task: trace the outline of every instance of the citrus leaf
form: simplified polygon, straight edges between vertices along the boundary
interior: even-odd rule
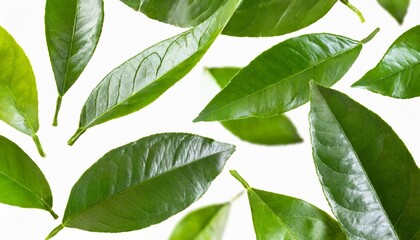
[[[0,202],[6,204],[26,208],[36,208],[46,210],[55,218],[58,216],[52,211],[53,199],[49,184],[41,171],[33,161],[19,146],[2,136],[0,136]]]
[[[47,239],[52,237],[65,227],[76,228],[89,231],[100,232],[121,232],[138,230],[163,221],[186,208],[200,198],[207,190],[212,182],[221,172],[227,160],[235,150],[234,146],[222,143],[206,138],[189,134],[173,133],[166,133],[147,137],[113,150],[106,154],[84,173],[74,186],[71,192],[64,216],[62,224],[52,231]]]
[[[327,199],[334,213],[349,239],[417,239],[420,235],[420,173],[411,155],[404,144],[392,129],[380,117],[342,93],[323,87],[311,82],[311,100],[310,125],[314,160],[320,181]]]
[[[231,171],[231,174],[242,183],[247,190],[257,240],[280,240],[285,239],[306,240],[333,240],[346,239],[337,222],[326,213],[314,206],[302,200],[287,196],[256,189],[250,187],[246,181],[235,171]]]
[[[247,119],[235,120],[221,122],[222,125],[233,134],[239,138],[245,141],[257,144],[268,145],[273,145],[288,144],[302,142],[302,140],[292,122],[284,114],[266,118],[256,118],[252,117]],[[225,87],[233,76],[240,71],[240,68],[230,68],[207,68],[206,70],[211,77],[216,81],[221,88]]]
[[[242,0],[228,0],[208,19],[196,27],[192,29],[157,44],[144,51],[116,68],[103,79],[90,95],[83,107],[80,118],[79,127],[75,134],[69,141],[69,145],[72,145],[88,128],[116,118],[124,116],[139,110],[151,103],[182,78],[195,66],[212,44],[223,29],[226,24],[241,1]]]
[[[38,111],[38,97],[34,73],[29,60],[25,54],[22,48],[18,45],[14,39],[4,28],[0,27],[0,109],[0,119],[19,131],[32,137],[41,156],[46,156],[38,139],[37,132],[39,128]]]
[[[181,220],[177,225],[170,236],[169,240],[221,240],[223,235],[224,231],[228,218],[230,207],[230,203],[221,204],[213,205],[201,208],[194,211],[190,213]]]
[[[397,20],[399,24],[402,24],[404,20],[406,14],[410,3],[410,0],[378,0],[379,4],[386,10]]]
[[[53,125],[57,126],[57,119],[61,104],[62,98],[65,94],[77,80],[87,65],[93,54],[98,43],[102,28],[104,16],[103,4],[103,0],[68,0],[64,1],[60,0],[47,0],[45,14],[45,24],[46,38],[51,62],[54,73],[59,95],[57,101],[57,107]]]
[[[313,0],[289,0],[285,1],[249,0],[244,0],[242,4],[235,13],[223,33],[228,35],[237,36],[248,36],[252,37],[265,36],[274,36],[281,35],[299,30],[317,21],[329,12],[329,11],[338,0],[327,0],[323,1]],[[171,0],[173,1],[159,0],[150,1],[144,0],[120,0],[127,5],[137,11],[141,11],[149,17],[163,22],[182,27],[188,27],[195,26],[205,20],[223,4],[226,0],[215,0],[211,1],[203,0],[196,1],[180,0]]]
[[[253,117],[269,117],[283,113],[307,103],[309,96],[309,88],[308,83],[311,79],[325,86],[331,86],[341,79],[350,68],[358,56],[364,43],[368,41],[377,33],[378,29],[363,41],[357,41],[341,36],[323,33],[304,35],[287,40],[278,44],[260,55],[238,73],[230,82],[205,108],[194,121],[222,121],[248,118]]]
[[[414,27],[403,34],[393,43],[377,66],[364,75],[360,80],[353,84],[353,87],[357,87],[362,88],[387,96],[406,99],[420,96],[420,25],[415,27]]]

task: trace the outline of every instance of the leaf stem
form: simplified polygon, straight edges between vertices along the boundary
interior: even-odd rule
[[[251,189],[250,185],[245,181],[246,180],[242,178],[236,170],[230,170],[231,175],[239,181],[245,188],[245,189],[249,190],[247,189]]]
[[[55,114],[54,115],[53,122],[52,126],[58,126],[58,117],[61,106],[62,100],[63,97],[60,94],[57,99],[56,106]]]
[[[350,0],[339,0],[344,4],[357,15],[362,23],[366,22],[365,21],[365,19],[361,11],[354,6],[348,1]]]
[[[369,41],[373,39],[380,30],[380,29],[378,26],[372,33],[365,38],[366,39],[361,40],[362,43],[365,44],[369,42]]]
[[[73,146],[73,145],[78,139],[86,130],[85,128],[79,127],[73,136],[69,139],[68,144],[68,145]]]
[[[48,211],[52,216],[55,219],[59,218],[58,217],[58,215],[53,211],[51,206],[46,203],[42,198],[41,201],[41,202],[44,207],[44,209]]]
[[[56,235],[65,227],[63,226],[65,225],[61,224],[60,225],[56,227],[56,228],[52,230],[50,234],[45,238],[45,240],[49,240],[50,239]]]
[[[32,136],[34,137],[32,137],[35,144],[40,155],[45,158],[46,156],[46,155],[43,149],[40,141],[37,135],[36,134]]]

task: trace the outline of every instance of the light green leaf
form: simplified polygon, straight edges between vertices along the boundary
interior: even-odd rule
[[[40,169],[26,153],[14,143],[2,136],[0,136],[0,202],[6,204],[26,208],[36,208],[45,210],[50,212],[53,217],[57,219],[57,215],[52,211],[53,200],[49,184]]]
[[[100,232],[121,232],[138,230],[163,221],[188,207],[202,196],[207,190],[212,182],[221,172],[227,160],[235,150],[234,146],[191,134],[168,133],[150,136],[113,150],[105,155],[86,171],[74,186],[67,205],[62,224],[52,231],[47,239],[52,237],[65,227],[76,228],[89,231]]]
[[[418,239],[420,235],[420,173],[411,155],[404,144],[392,129],[380,117],[342,93],[322,87],[312,82],[311,87],[311,100],[310,125],[314,160],[322,187],[333,211],[349,239]]]
[[[87,65],[93,54],[98,43],[102,28],[104,16],[103,4],[103,0],[46,0],[45,21],[46,38],[50,57],[59,95],[57,101],[57,106],[55,115],[53,125],[57,127],[57,119],[61,104],[62,98],[65,94],[77,80]]]
[[[399,24],[402,24],[403,22],[409,6],[410,4],[410,0],[378,0],[379,4],[385,9],[397,20]]]
[[[276,145],[303,142],[292,122],[284,114],[271,117],[265,118],[256,118],[252,117],[247,119],[235,120],[221,122],[221,124],[233,134],[243,140],[246,141],[257,144],[270,145]],[[205,70],[218,84],[223,89],[233,77],[235,75],[240,71],[240,68],[234,68],[230,67],[228,68],[209,68]]]
[[[314,206],[302,200],[287,196],[251,188],[245,180],[235,171],[230,172],[247,189],[257,240],[280,240],[285,239],[306,240],[335,240],[346,239],[337,222],[326,213]]]
[[[314,0],[288,0],[284,1],[250,0],[244,0],[242,4],[235,13],[223,33],[228,35],[237,36],[248,36],[252,37],[265,36],[275,36],[293,32],[314,23],[328,13],[337,0],[326,0],[322,1]],[[226,0],[214,0],[210,1],[206,0],[191,1],[187,0],[174,0],[170,1],[164,0],[156,0],[152,1],[144,0],[120,0],[135,10],[142,12],[151,18],[180,27],[189,27],[197,25],[210,17]]]
[[[409,30],[399,37],[391,46],[385,55],[376,67],[363,76],[360,80],[353,84],[353,87],[357,87],[362,88],[387,96],[406,99],[420,96],[420,25]]]
[[[38,111],[38,98],[35,77],[29,60],[25,54],[22,48],[18,45],[14,39],[4,28],[0,27],[0,114],[0,119],[19,131],[32,137],[36,145],[41,156],[46,156],[38,139],[37,132],[39,128]]]
[[[151,103],[182,78],[195,66],[212,44],[228,22],[241,0],[228,0],[208,19],[196,27],[192,29],[157,44],[148,49],[119,66],[106,76],[93,91],[86,102],[82,110],[79,124],[79,128],[73,137],[69,141],[70,146],[89,128],[116,118],[121,117],[139,110]]]
[[[246,67],[241,70],[230,82],[206,107],[194,121],[222,121],[248,118],[253,117],[269,117],[283,113],[305,104],[309,97],[308,81],[313,80],[325,86],[331,86],[341,79],[350,68],[359,55],[363,44],[369,41],[380,29],[376,29],[366,40],[358,41],[340,36],[325,33],[319,34],[309,34],[293,38],[280,43],[263,53],[255,59]]]
[[[221,240],[223,235],[224,230],[227,222],[230,208],[230,203],[226,203],[224,204],[220,204],[208,206],[194,211],[190,213],[181,220],[177,225],[171,235],[169,239],[172,240]]]

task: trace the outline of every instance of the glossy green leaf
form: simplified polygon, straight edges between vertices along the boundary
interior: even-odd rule
[[[342,93],[319,86],[311,82],[311,101],[310,124],[314,159],[320,181],[327,199],[334,213],[349,239],[419,239],[420,235],[420,172],[408,150],[390,126],[385,123],[380,117]]]
[[[378,0],[379,4],[385,9],[401,24],[402,24],[408,9],[410,2],[410,0]]]
[[[55,77],[58,92],[57,107],[53,125],[56,126],[58,114],[61,104],[62,98],[65,94],[77,80],[87,65],[93,54],[98,43],[102,28],[104,16],[103,5],[103,0],[86,0],[82,1],[76,0],[46,0],[45,21],[46,38],[51,62]]]
[[[326,0],[322,1],[314,0],[296,0],[278,1],[256,0],[244,0],[242,4],[235,13],[223,33],[228,35],[237,36],[249,36],[253,37],[264,36],[274,36],[286,34],[303,28],[317,21],[329,12],[329,11],[338,0]],[[225,0],[214,0],[210,1],[206,0],[193,1],[185,0],[174,0],[170,1],[164,0],[156,0],[152,1],[146,0],[120,0],[135,10],[142,12],[151,18],[180,27],[188,27],[195,26],[204,21],[214,13]]]
[[[357,41],[344,37],[325,33],[319,34],[309,34],[293,38],[280,43],[263,53],[255,59],[246,67],[241,70],[230,82],[206,107],[194,121],[222,121],[240,119],[252,117],[269,117],[283,113],[302,105],[308,101],[309,95],[308,81],[313,80],[325,86],[331,86],[343,77],[357,58],[364,43],[370,40],[378,30],[378,29],[363,41]]]
[[[378,65],[367,73],[358,81],[352,86],[367,89],[373,92],[396,98],[411,98],[420,96],[420,25],[409,30],[402,35],[394,42]]]
[[[30,63],[22,48],[18,45],[14,39],[4,28],[0,27],[0,113],[0,119],[19,131],[32,137],[36,145],[41,156],[45,156],[38,138],[37,133],[39,128],[38,111],[38,98],[34,72]]]
[[[235,171],[231,171],[231,174],[240,181],[247,190],[257,240],[281,240],[285,239],[306,240],[333,240],[346,239],[337,222],[326,213],[314,206],[302,200],[287,196],[256,189],[250,187],[246,181]]]
[[[206,138],[189,134],[171,133],[166,133],[147,137],[111,151],[105,155],[82,175],[72,189],[63,219],[63,223],[52,232],[47,239],[51,238],[64,227],[76,228],[96,232],[123,232],[141,229],[163,221],[186,208],[200,198],[207,190],[212,182],[221,172],[227,160],[235,150],[234,146],[222,143]]]
[[[221,240],[223,235],[226,224],[228,219],[230,207],[230,203],[226,203],[224,204],[220,204],[208,206],[194,211],[190,213],[179,222],[170,236],[169,240]]]
[[[256,118],[252,117],[247,119],[234,120],[221,122],[221,124],[233,134],[243,140],[246,141],[257,144],[270,145],[276,145],[303,142],[292,122],[284,114],[271,117],[265,118]],[[228,68],[211,68],[205,69],[209,74],[218,84],[223,89],[229,82],[240,70],[240,68],[234,68],[230,67]]]
[[[26,208],[36,208],[45,210],[50,212],[53,217],[57,219],[57,215],[52,211],[53,199],[49,185],[45,177],[39,168],[27,154],[13,142],[2,136],[0,136],[0,202],[6,204]]]
[[[157,44],[148,49],[119,66],[106,76],[93,91],[86,102],[82,110],[79,124],[79,128],[73,137],[68,141],[71,146],[88,128],[105,122],[137,111],[151,103],[182,78],[195,66],[212,44],[223,29],[226,24],[241,1],[242,0],[228,0],[207,20],[194,28]]]

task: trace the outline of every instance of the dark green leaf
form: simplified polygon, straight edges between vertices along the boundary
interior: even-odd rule
[[[303,28],[317,21],[329,12],[329,11],[338,0],[294,0],[278,1],[256,0],[243,0],[242,4],[235,13],[223,33],[228,35],[257,37],[260,36],[274,36],[286,34]],[[151,18],[180,27],[188,27],[195,26],[207,19],[218,9],[225,0],[200,0],[196,1],[184,0],[156,0],[152,1],[146,0],[120,0],[135,10],[142,12]]]
[[[405,16],[407,12],[410,2],[410,0],[378,0],[379,4],[385,9],[401,24],[402,24]]]
[[[227,121],[220,123],[233,134],[243,140],[246,141],[257,144],[270,145],[275,145],[295,143],[301,142],[302,140],[292,122],[284,115],[278,115],[273,117],[263,118],[255,118],[253,117],[246,119]],[[226,86],[236,73],[240,72],[240,68],[235,68],[229,67],[227,68],[211,68],[205,69],[209,74],[218,84],[222,89]]]
[[[0,119],[21,132],[31,136],[36,144],[39,152],[41,156],[45,156],[36,134],[39,128],[38,113],[38,99],[35,78],[30,62],[23,50],[16,42],[13,38],[4,28],[0,27],[0,114]]]
[[[93,91],[86,102],[82,110],[79,124],[79,128],[74,136],[68,141],[71,146],[88,128],[105,122],[137,111],[151,103],[183,77],[195,66],[212,44],[223,29],[237,7],[241,0],[228,0],[225,4],[220,7],[209,19],[192,29],[157,44],[148,49],[119,66],[106,76]]]
[[[308,81],[313,80],[325,86],[331,86],[343,77],[357,58],[362,48],[363,43],[367,42],[377,31],[361,42],[344,37],[330,34],[309,34],[290,39],[280,43],[260,55],[247,66],[240,71],[231,81],[206,107],[194,121],[222,121],[240,119],[252,117],[269,117],[283,113],[302,105],[308,101],[309,95]]]
[[[201,197],[207,190],[212,182],[221,172],[227,160],[235,150],[234,146],[198,136],[187,134],[168,133],[150,136],[111,151],[105,155],[82,175],[73,188],[67,205],[62,224],[52,232],[48,238],[53,236],[64,227],[69,227],[98,232],[121,232],[141,229],[160,222],[183,210]]]
[[[50,212],[53,217],[57,219],[57,215],[52,210],[53,201],[51,191],[48,183],[42,172],[29,156],[18,146],[3,136],[0,136],[0,202],[11,205],[26,208],[36,208],[45,210]]]
[[[255,232],[258,240],[280,240],[284,239],[309,240],[333,240],[346,239],[337,222],[326,213],[314,206],[302,200],[283,195],[264,191],[252,188],[246,182],[236,171],[231,171],[232,175],[240,181],[247,190],[252,213]]]
[[[91,58],[97,45],[101,33],[104,16],[103,5],[103,0],[86,0],[82,1],[78,0],[47,0],[45,14],[45,26],[47,43],[59,95],[57,102],[57,107],[53,125],[57,126],[57,117],[61,104],[62,98],[65,94],[77,80]]]
[[[353,87],[357,87],[364,88],[376,93],[396,98],[411,98],[420,96],[420,25],[409,30],[402,35],[394,42],[378,65],[367,73],[364,77],[354,84]]]
[[[222,238],[228,217],[230,208],[230,202],[225,204],[221,204],[208,206],[194,211],[190,213],[179,222],[172,233],[169,239],[172,240],[221,240]]]
[[[311,106],[310,121],[314,160],[323,189],[333,211],[349,239],[419,239],[420,235],[420,172],[408,150],[393,130],[378,116],[342,93],[319,86],[311,82]]]

